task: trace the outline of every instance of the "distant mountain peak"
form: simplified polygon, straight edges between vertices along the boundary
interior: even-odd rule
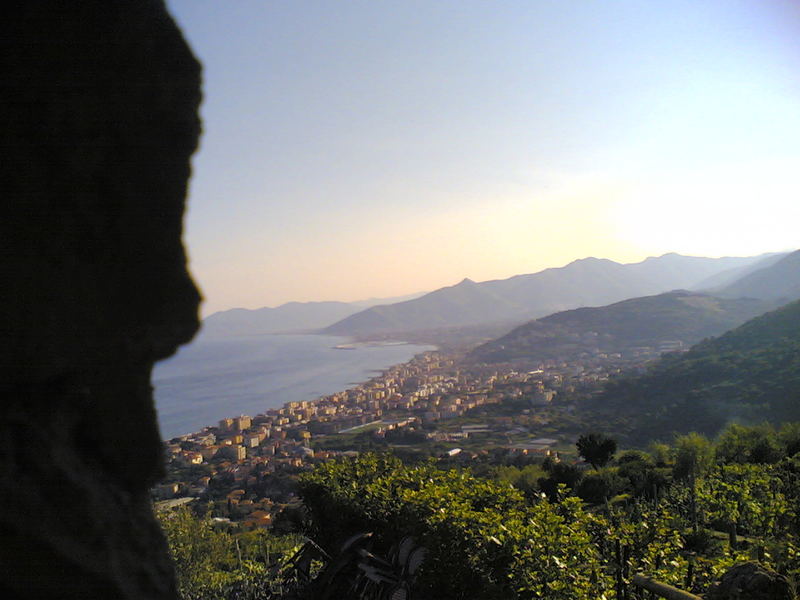
[[[676,252],[669,252],[659,256],[649,256],[642,262],[649,262],[656,261],[664,259],[670,259],[685,258],[685,256],[680,254]]]
[[[461,286],[476,285],[476,283],[472,280],[466,277],[460,281],[456,286]]]
[[[606,258],[600,258],[592,256],[574,260],[562,267],[548,269],[544,272],[559,272],[573,276],[577,273],[598,272],[606,272],[610,269],[619,268],[623,268],[622,264]]]

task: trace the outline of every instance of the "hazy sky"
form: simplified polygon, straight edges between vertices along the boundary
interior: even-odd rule
[[[206,298],[203,314],[226,308],[273,306],[289,300],[351,300],[404,294],[453,284],[465,277],[480,281],[536,271],[590,255],[628,262],[671,251],[708,256],[745,255],[800,247],[800,1],[590,1],[326,1],[168,0],[168,5],[204,66],[203,141],[195,161],[185,233],[193,272]]]

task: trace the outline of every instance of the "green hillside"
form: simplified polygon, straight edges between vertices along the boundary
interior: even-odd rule
[[[501,362],[517,360],[543,361],[551,359],[566,360],[593,353],[625,353],[643,347],[650,347],[657,351],[660,344],[669,341],[680,341],[687,347],[707,337],[718,335],[774,307],[767,302],[754,299],[724,299],[682,290],[663,294],[632,299],[601,307],[583,308],[561,312],[524,324],[502,337],[478,347],[471,356],[480,362]]]
[[[666,439],[674,432],[699,431],[713,435],[731,420],[750,422],[796,420],[800,418],[800,300],[750,321],[718,338],[703,341],[684,354],[666,355],[641,376],[624,378],[610,383],[588,408],[596,413],[595,418],[615,421],[615,427],[632,441],[645,442],[652,439]]]

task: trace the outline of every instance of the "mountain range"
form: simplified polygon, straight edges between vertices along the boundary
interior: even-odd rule
[[[311,332],[368,338],[389,337],[412,340],[415,335],[439,332],[436,337],[477,342],[497,337],[528,321],[559,312],[584,307],[599,307],[629,299],[656,295],[679,288],[699,291],[721,298],[749,297],[777,302],[800,298],[800,251],[789,253],[742,257],[709,258],[684,256],[672,253],[635,263],[621,264],[607,259],[587,258],[574,261],[565,266],[499,280],[476,282],[466,278],[457,284],[427,293],[396,298],[374,299],[357,302],[290,302],[274,308],[246,309],[238,308],[212,314],[203,321],[203,336],[220,336],[296,332]]]
[[[505,321],[512,325],[560,311],[587,306],[600,306],[631,298],[656,294],[676,289],[697,289],[725,271],[735,278],[736,270],[754,267],[762,260],[772,260],[772,256],[710,258],[685,256],[671,253],[658,257],[651,257],[639,263],[621,264],[607,259],[587,258],[575,261],[563,267],[546,269],[536,273],[477,283],[466,278],[456,285],[439,289],[412,300],[388,305],[375,306],[348,316],[322,330],[326,334],[366,337],[447,327],[456,327]]]
[[[377,304],[381,304],[402,301],[417,297],[422,294],[413,294],[405,296],[390,298],[376,298],[348,303],[334,301],[312,302],[289,302],[276,307],[267,307],[256,309],[235,308],[214,313],[203,320],[202,334],[207,337],[217,337],[276,333],[307,332],[319,329],[339,320]]]

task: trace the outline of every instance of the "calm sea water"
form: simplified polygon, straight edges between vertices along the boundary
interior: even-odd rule
[[[408,360],[417,354],[434,347],[407,344],[378,346],[360,345],[347,350],[333,348],[349,341],[344,338],[314,335],[267,335],[221,338],[208,338],[201,335],[169,359],[158,364],[152,374],[162,436],[166,439],[198,430],[207,425],[215,425],[220,419],[245,414],[253,415],[292,401],[308,400],[346,389],[371,378],[379,371]]]

